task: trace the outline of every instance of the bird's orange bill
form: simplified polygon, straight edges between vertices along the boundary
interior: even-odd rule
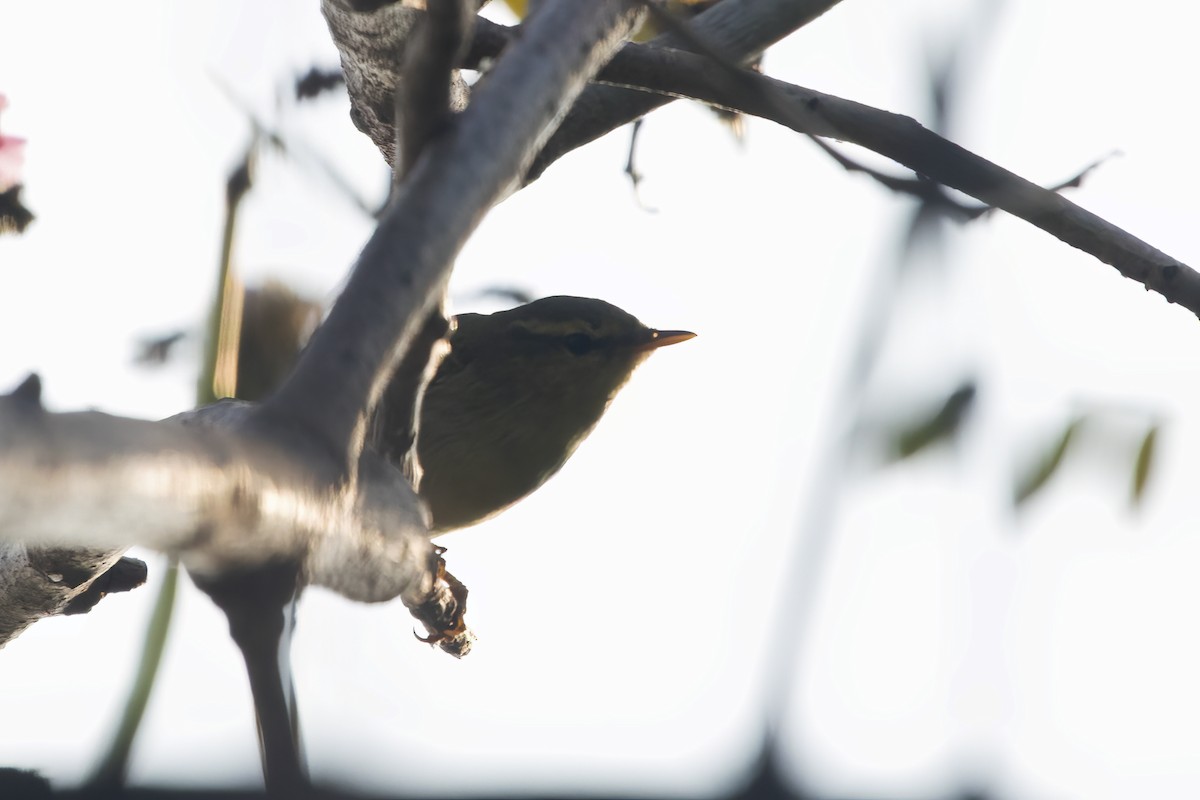
[[[688,340],[698,335],[690,331],[674,330],[668,330],[664,331],[652,330],[651,335],[649,340],[637,346],[635,349],[640,350],[647,351],[670,345]]]

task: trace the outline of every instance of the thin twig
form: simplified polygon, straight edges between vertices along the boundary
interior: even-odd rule
[[[634,120],[631,129],[627,160],[624,171],[629,178],[637,204],[642,209],[650,213],[657,213],[657,209],[650,206],[645,202],[640,190],[643,174],[637,169],[635,161],[639,136],[643,129],[645,117]]]
[[[809,135],[810,140],[847,171],[864,174],[884,187],[896,192],[909,195],[956,219],[967,221],[978,219],[996,210],[995,206],[963,203],[948,195],[942,185],[923,176],[907,177],[890,175],[854,160],[820,137]],[[1093,161],[1069,178],[1047,187],[1046,191],[1057,192],[1082,186],[1084,178],[1118,153],[1114,152]]]

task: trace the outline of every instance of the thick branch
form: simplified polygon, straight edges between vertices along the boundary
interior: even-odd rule
[[[322,9],[334,42],[342,54],[342,67],[351,101],[350,118],[358,129],[369,136],[383,154],[390,167],[395,163],[396,128],[395,105],[396,89],[400,82],[406,44],[423,12],[400,2],[380,4],[372,10],[361,10],[350,0],[323,0]]]
[[[7,597],[35,598],[52,573],[18,553],[22,544],[34,552],[70,548],[77,560],[93,554],[97,573],[117,559],[121,550],[136,543],[177,555],[194,573],[211,575],[280,560],[296,561],[308,582],[326,586],[354,600],[382,601],[401,596],[441,644],[440,633],[465,633],[453,603],[455,588],[442,577],[443,566],[427,536],[424,511],[406,479],[379,457],[366,453],[360,473],[363,490],[352,496],[327,478],[337,470],[286,441],[271,441],[246,430],[248,405],[229,401],[165,422],[136,421],[98,413],[50,414],[32,397],[21,392],[0,397],[0,547],[8,559],[0,564],[0,578]],[[5,624],[14,634],[31,622],[60,610],[60,598],[50,595],[37,602],[9,608]]]
[[[395,164],[396,128],[395,123],[395,93],[406,68],[406,53],[418,22],[425,13],[414,5],[397,0],[363,3],[352,0],[323,0],[322,9],[334,42],[340,52],[347,90],[351,98],[351,118],[358,129],[369,136],[383,154],[390,167]],[[457,74],[452,77],[450,104],[457,111],[465,108],[468,95],[466,83]]]
[[[54,414],[0,397],[0,535],[5,541],[50,546],[116,549],[138,544],[175,554],[194,571],[210,573],[288,557],[304,563],[309,580],[359,600],[385,600],[423,587],[434,564],[419,502],[399,473],[379,462],[365,475],[370,489],[355,498],[321,480],[333,468],[281,444],[242,433],[249,406],[228,401],[163,423],[132,420],[94,412]]]

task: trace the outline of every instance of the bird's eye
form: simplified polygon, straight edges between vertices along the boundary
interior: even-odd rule
[[[572,353],[576,355],[582,355],[587,353],[593,348],[593,341],[588,335],[581,333],[573,333],[564,337],[564,343],[567,349]]]

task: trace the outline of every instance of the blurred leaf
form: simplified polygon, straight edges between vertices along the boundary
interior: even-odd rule
[[[1042,490],[1061,465],[1068,447],[1083,423],[1084,417],[1078,416],[1069,423],[1052,443],[1026,471],[1017,477],[1014,492],[1014,506],[1019,508],[1035,495]]]
[[[187,332],[180,330],[163,335],[144,339],[138,344],[138,351],[135,357],[135,362],[141,365],[152,366],[158,366],[167,363],[174,353],[174,347],[186,337]]]
[[[23,186],[18,184],[11,187],[0,194],[0,234],[23,233],[26,228],[36,217],[24,205],[20,196]]]
[[[1154,462],[1156,446],[1160,425],[1155,423],[1148,428],[1138,449],[1135,461],[1131,493],[1131,504],[1135,510],[1139,508],[1143,500]]]
[[[320,68],[314,65],[304,75],[297,79],[294,87],[296,100],[301,101],[315,98],[326,92],[343,87],[345,82],[340,67],[326,68]]]
[[[951,439],[959,432],[974,402],[977,392],[977,386],[973,380],[965,382],[952,392],[935,412],[922,415],[892,433],[890,451],[893,462],[906,459],[937,443]]]
[[[519,19],[523,19],[527,13],[528,7],[527,0],[504,0],[505,3],[516,16]]]
[[[470,296],[482,299],[494,298],[519,304],[528,304],[537,298],[529,289],[514,285],[509,286],[491,285],[474,292]]]
[[[261,401],[275,389],[290,372],[309,336],[320,320],[320,308],[317,303],[298,295],[279,281],[268,281],[261,286],[247,289],[244,295],[239,346],[235,396],[243,400]]]

